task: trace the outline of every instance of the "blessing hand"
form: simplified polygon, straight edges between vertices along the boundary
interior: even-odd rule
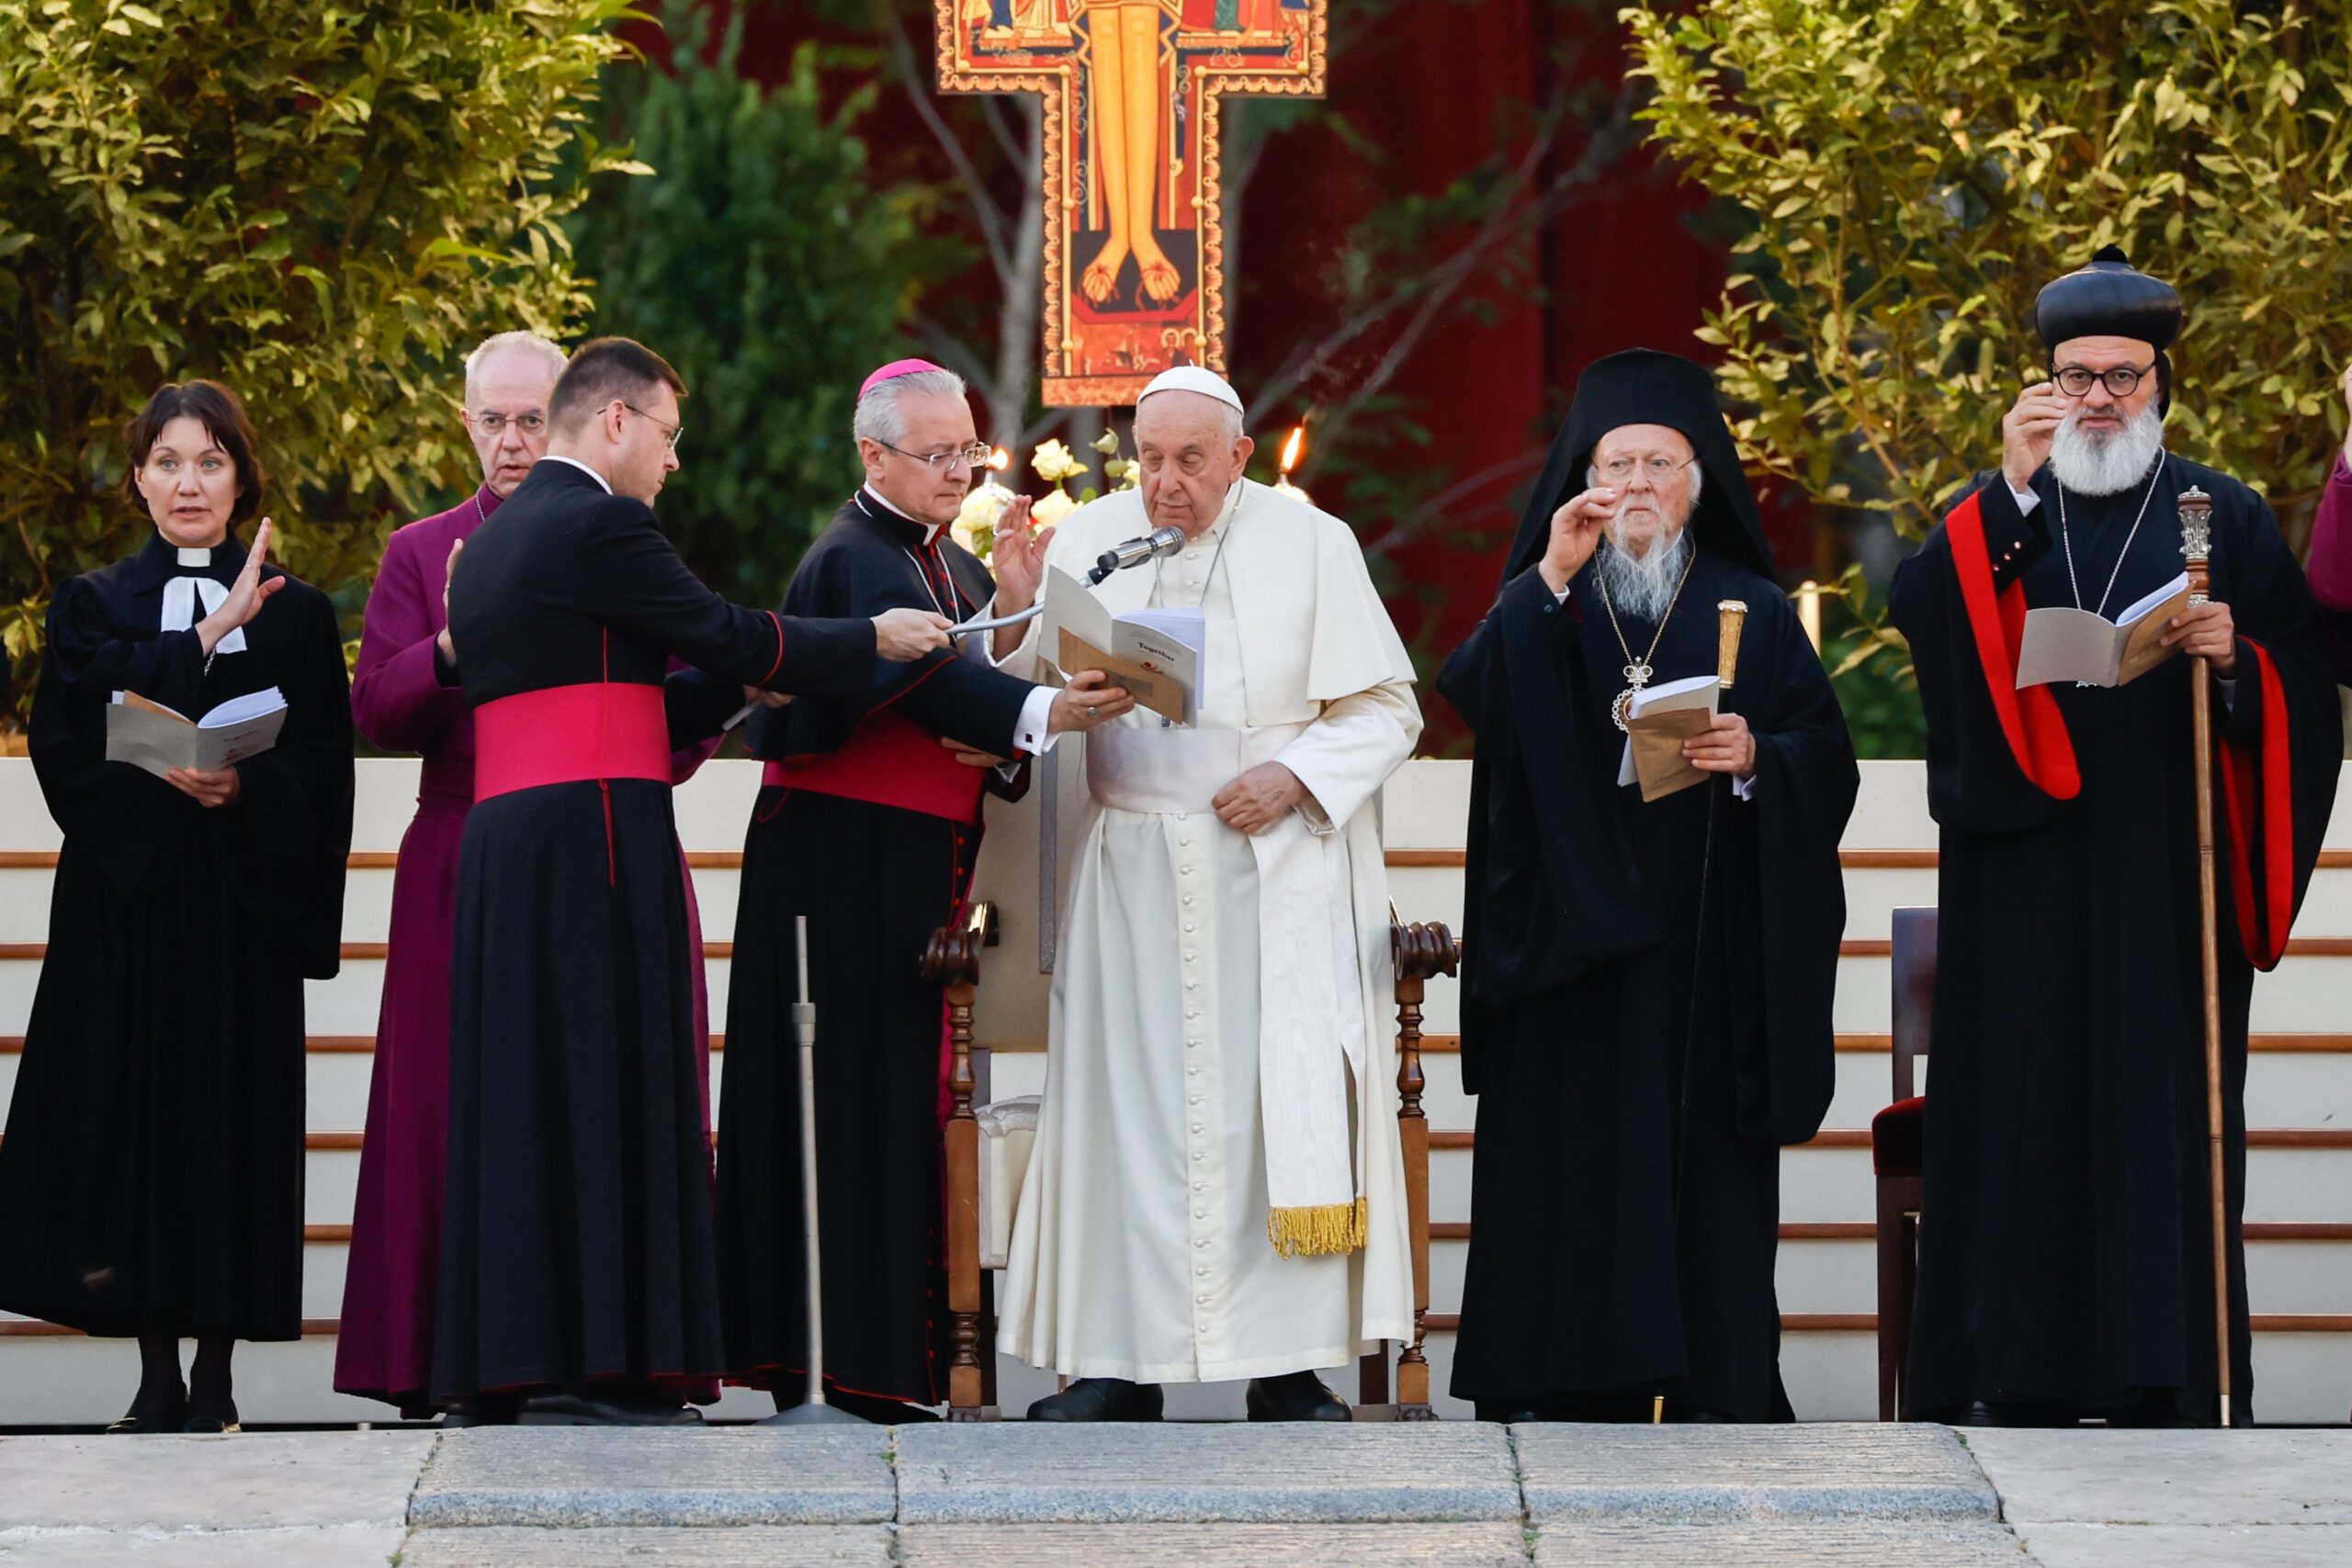
[[[1546,551],[1538,564],[1539,573],[1555,595],[1565,591],[1593,554],[1618,500],[1617,491],[1605,486],[1586,490],[1566,502],[1552,516]]]
[[[256,616],[263,604],[284,587],[288,580],[283,576],[264,580],[260,577],[273,537],[273,524],[269,518],[262,519],[246,559],[220,605],[197,624],[200,643],[209,655],[230,632],[246,626]]]
[[[2191,656],[2207,659],[2214,674],[2225,679],[2233,677],[2236,666],[2234,625],[2232,612],[2226,604],[2211,601],[2190,607],[2171,620],[2161,642],[2165,648],[2177,648]]]
[[[448,621],[449,585],[464,545],[464,539],[455,539],[452,543],[445,566],[445,577],[443,595],[444,626],[437,637],[437,646],[444,658],[454,666],[456,662],[456,655]]]
[[[2074,404],[2060,392],[2052,382],[2043,381],[2024,389],[2003,421],[2003,473],[2013,491],[2028,490],[2032,476],[2048,458],[2053,435]]]
[[[1276,823],[1306,796],[1306,786],[1291,770],[1278,761],[1270,761],[1247,770],[1222,788],[1211,802],[1221,822],[1239,831],[1253,836]]]
[[[1756,763],[1756,742],[1745,718],[1736,713],[1716,714],[1709,730],[1684,740],[1682,750],[1685,759],[1702,772],[1727,773],[1743,780],[1752,775]]]
[[[2347,409],[2347,415],[2352,415],[2352,367],[2347,367],[2341,378],[2341,385]],[[2344,449],[2346,464],[2352,464],[2352,423],[2348,423]]]
[[[1046,550],[1056,534],[1052,525],[1031,534],[1031,498],[1019,495],[1005,506],[995,524],[989,564],[997,584],[993,611],[998,615],[1014,615],[1033,604],[1042,583]]]

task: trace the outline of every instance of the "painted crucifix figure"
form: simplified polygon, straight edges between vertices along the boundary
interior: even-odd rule
[[[939,85],[947,92],[1038,92],[1044,99],[1044,400],[1050,406],[1114,406],[1128,402],[1158,371],[1187,362],[1225,369],[1225,262],[1220,206],[1218,101],[1227,93],[1320,96],[1324,85],[1326,0],[937,0]]]

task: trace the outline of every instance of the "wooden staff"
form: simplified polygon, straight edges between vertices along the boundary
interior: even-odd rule
[[[2212,801],[2211,685],[2209,660],[2199,655],[2192,674],[2193,756],[2199,883],[2200,951],[2208,1122],[2211,1240],[2220,1426],[2231,1427],[2232,1367],[2218,953],[2217,894]],[[2194,485],[2177,498],[2192,607],[2208,602],[2211,497]]]
[[[1707,820],[1703,844],[1696,939],[1691,980],[1691,1000],[1687,1018],[1677,1122],[1676,1168],[1673,1203],[1676,1237],[1679,1245],[1680,1203],[1687,1155],[1690,1067],[1698,1018],[1698,1000],[1702,992],[1699,970],[1703,958],[1707,900],[1711,879],[1713,845],[1721,795],[1727,785],[1719,778],[1709,780]],[[1726,599],[1718,602],[1718,685],[1724,693],[1735,685],[1740,640],[1747,607],[1743,601]],[[1665,1394],[1662,1387],[1653,1397],[1653,1424],[1663,1423]]]

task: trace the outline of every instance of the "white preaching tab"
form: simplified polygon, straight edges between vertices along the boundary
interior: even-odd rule
[[[2174,654],[2160,642],[2167,623],[2188,605],[2188,579],[2185,572],[2120,612],[2114,622],[2090,611],[2063,606],[2034,608],[2026,615],[2015,683],[2018,689],[2068,681],[2083,685],[2109,688],[2128,684]]]
[[[175,768],[214,773],[272,749],[282,728],[288,706],[280,690],[274,686],[220,704],[196,722],[165,706],[130,692],[117,692],[107,713],[107,761],[131,763],[161,778]]]

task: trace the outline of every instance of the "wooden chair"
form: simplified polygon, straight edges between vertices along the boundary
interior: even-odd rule
[[[1880,1420],[1894,1421],[1904,1416],[1902,1391],[1917,1280],[1917,1230],[1924,1192],[1923,1158],[1926,1099],[1916,1091],[1916,1060],[1929,1051],[1937,960],[1937,909],[1913,907],[1893,910],[1892,972],[1892,1102],[1872,1119],[1871,1144],[1876,1190],[1877,1324]]]
[[[951,1053],[949,1119],[945,1129],[947,1284],[950,1321],[949,1421],[997,1420],[993,1316],[979,1260],[978,1211],[979,1134],[974,1112],[977,1078],[972,1030],[981,951],[994,942],[995,916],[991,905],[976,903],[965,922],[935,931],[922,960],[922,977],[945,988]],[[1414,1295],[1414,1334],[1396,1357],[1394,1418],[1407,1421],[1433,1419],[1422,1338],[1430,1299],[1429,1133],[1421,1101],[1425,1085],[1420,1060],[1421,1009],[1427,979],[1457,974],[1462,945],[1442,923],[1392,926],[1398,1020],[1399,1129],[1406,1176]],[[1371,1355],[1361,1361],[1359,1408],[1389,1404],[1388,1368],[1385,1355]]]

